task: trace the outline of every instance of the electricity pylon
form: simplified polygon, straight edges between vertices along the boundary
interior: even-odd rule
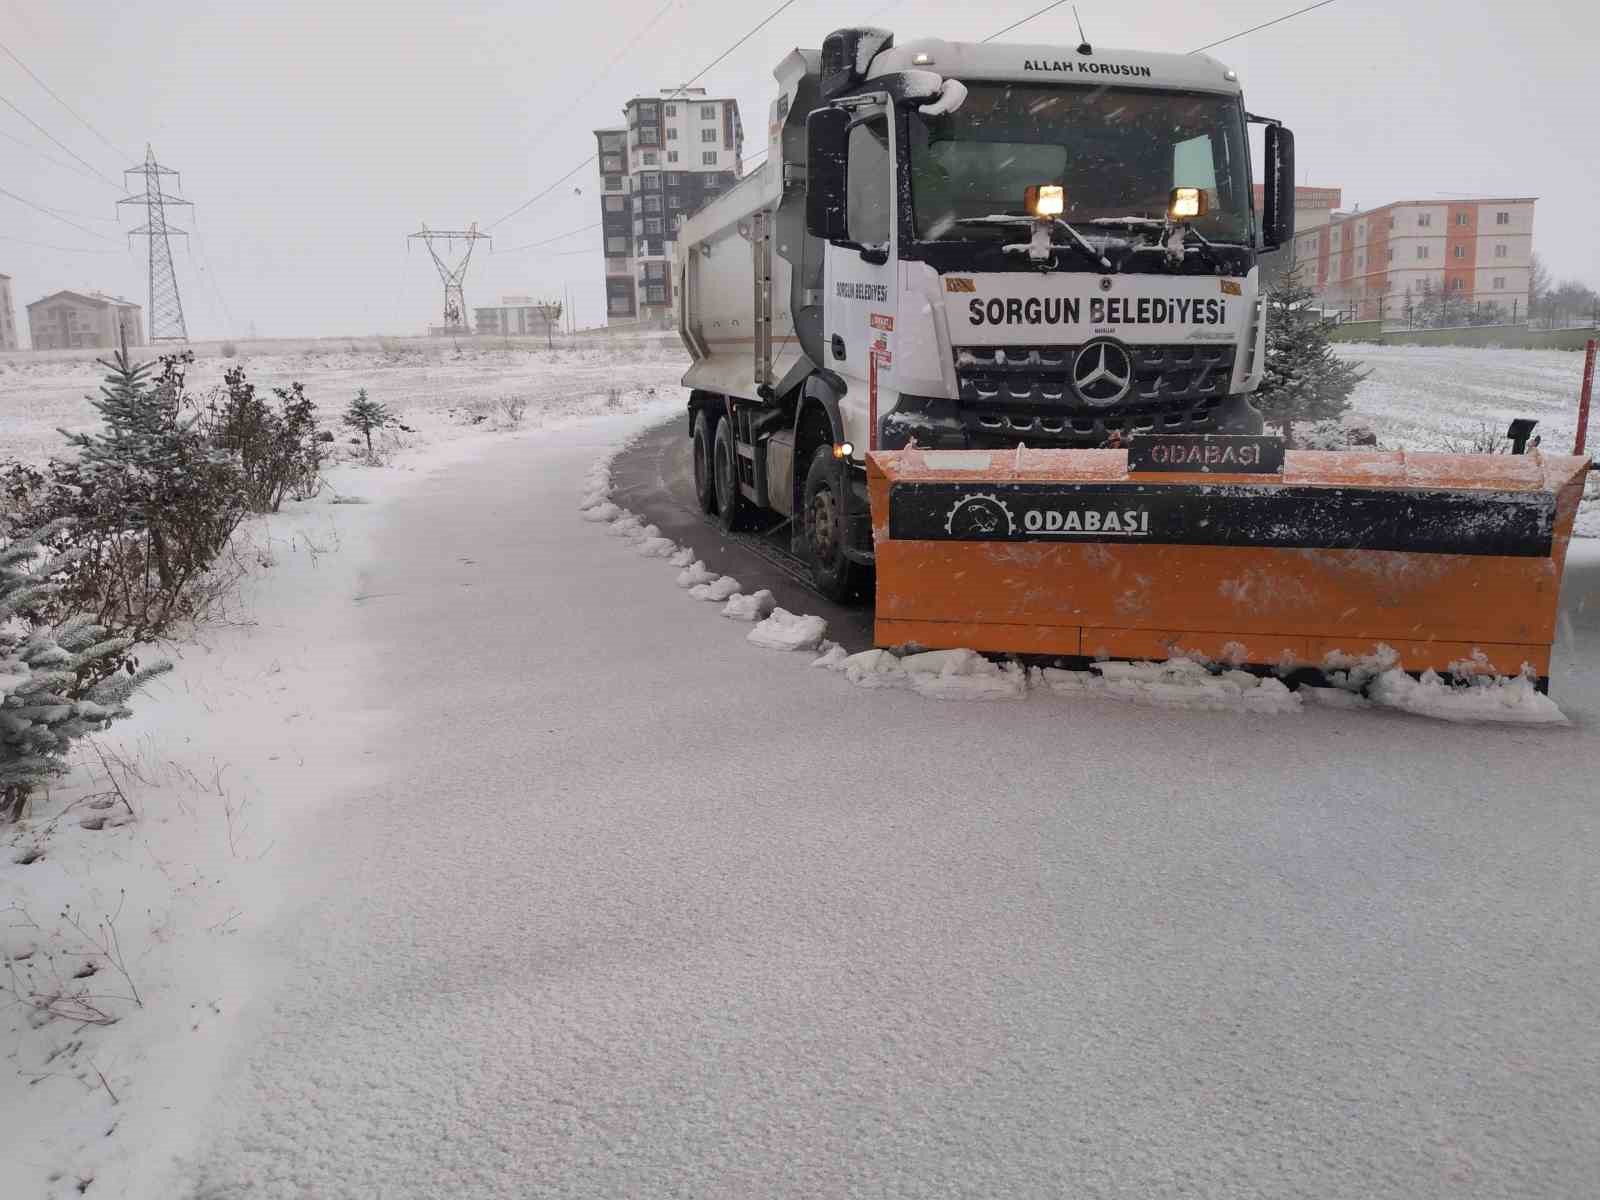
[[[168,225],[166,217],[166,207],[192,205],[189,201],[164,193],[161,176],[173,176],[174,187],[178,187],[178,172],[159,165],[148,143],[144,164],[125,170],[125,176],[142,175],[144,180],[142,195],[137,191],[116,203],[144,205],[146,215],[145,225],[129,232],[129,236],[144,236],[148,239],[149,287],[149,339],[152,343],[166,341],[187,341],[186,324],[172,260],[169,235],[174,234],[187,237],[187,232]]]
[[[444,326],[448,332],[464,332],[466,327],[466,307],[464,295],[464,278],[477,240],[490,239],[490,235],[478,232],[475,221],[466,231],[432,231],[423,223],[420,232],[408,235],[408,240],[419,239],[423,240],[437,268],[444,285]],[[460,253],[459,261],[453,262],[455,242],[465,242],[465,250]],[[435,247],[436,241],[443,244],[444,256]]]

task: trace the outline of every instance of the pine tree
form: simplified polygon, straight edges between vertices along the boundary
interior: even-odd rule
[[[1335,355],[1322,315],[1312,304],[1314,293],[1290,276],[1269,289],[1264,380],[1252,399],[1267,422],[1278,425],[1287,444],[1293,446],[1293,428],[1296,421],[1319,422],[1339,418],[1349,407],[1349,396],[1356,384],[1370,375]]]
[[[373,455],[372,432],[392,423],[393,416],[384,404],[369,399],[366,389],[362,388],[344,412],[342,419],[344,425],[364,435],[369,459]]]
[[[64,770],[65,756],[73,741],[129,714],[126,700],[148,680],[171,666],[165,662],[100,676],[99,669],[105,661],[120,659],[131,645],[130,637],[107,638],[105,629],[86,615],[73,616],[54,626],[30,621],[24,614],[42,607],[60,586],[55,577],[71,563],[44,548],[56,528],[46,527],[0,545],[0,818],[19,820],[32,793],[51,776]]]

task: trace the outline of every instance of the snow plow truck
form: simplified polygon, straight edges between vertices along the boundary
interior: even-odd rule
[[[1285,450],[1249,401],[1265,374],[1266,318],[1260,256],[1293,240],[1294,137],[1280,122],[1248,113],[1236,73],[1210,57],[1076,47],[899,40],[884,30],[853,27],[828,34],[820,50],[795,49],[776,67],[765,162],[683,223],[675,243],[674,288],[680,336],[691,354],[689,424],[697,501],[727,529],[789,521],[790,544],[826,596],[874,595],[876,644],[971,649],[1063,660],[1191,657],[1289,673],[1390,647],[1408,671],[1531,673],[1546,685],[1562,569],[1587,463],[1578,457]],[[1263,125],[1260,212],[1253,197],[1249,126]]]

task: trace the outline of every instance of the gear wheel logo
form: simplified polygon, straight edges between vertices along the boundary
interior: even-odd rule
[[[945,518],[946,535],[957,538],[1006,537],[1015,533],[1016,525],[1010,509],[998,496],[987,493],[968,493],[957,500]]]

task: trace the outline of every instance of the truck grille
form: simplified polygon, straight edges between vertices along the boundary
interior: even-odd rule
[[[1101,444],[1110,432],[1206,432],[1216,428],[1216,412],[1228,393],[1236,357],[1233,345],[1127,346],[1135,373],[1129,394],[1111,408],[1088,404],[1073,390],[1072,367],[1080,346],[1023,346],[959,348],[955,351],[961,418],[971,445],[1014,445],[1019,439],[1036,446]]]

